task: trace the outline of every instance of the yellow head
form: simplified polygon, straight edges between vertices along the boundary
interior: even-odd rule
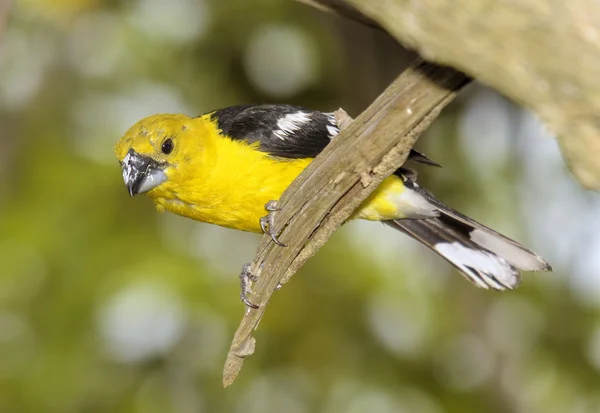
[[[115,147],[115,153],[122,167],[124,181],[131,196],[147,192],[150,197],[157,198],[174,199],[178,198],[177,194],[185,190],[184,185],[190,180],[181,178],[192,174],[192,170],[198,170],[193,164],[203,160],[202,153],[207,149],[201,140],[204,133],[197,130],[199,124],[187,116],[178,114],[160,114],[148,117],[133,125],[118,142]]]

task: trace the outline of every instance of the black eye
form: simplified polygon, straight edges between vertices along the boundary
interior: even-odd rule
[[[163,153],[168,155],[169,154],[172,152],[173,148],[173,143],[171,139],[168,139],[163,142],[161,149]]]

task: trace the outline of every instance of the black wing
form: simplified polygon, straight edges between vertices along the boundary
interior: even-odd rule
[[[235,140],[243,140],[249,143],[259,142],[259,149],[273,156],[288,158],[313,158],[325,148],[332,137],[338,133],[335,117],[331,114],[311,110],[292,105],[274,104],[264,104],[260,105],[244,105],[229,107],[215,111],[211,115],[224,134]]]
[[[224,134],[235,140],[243,140],[249,143],[259,142],[259,149],[273,156],[288,158],[314,158],[328,145],[332,138],[338,134],[339,130],[335,116],[331,113],[316,111],[293,105],[279,104],[256,104],[234,106],[217,110],[211,113],[212,119],[216,120],[218,126]],[[431,165],[440,166],[419,152],[412,150],[408,158],[414,161]],[[403,169],[399,169],[397,173],[402,173]]]

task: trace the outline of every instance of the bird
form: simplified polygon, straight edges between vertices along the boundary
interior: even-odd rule
[[[226,107],[193,117],[182,114],[158,114],[149,116],[137,122],[119,139],[114,149],[121,166],[123,179],[130,196],[145,194],[153,200],[158,211],[167,211],[195,220],[243,231],[269,234],[277,244],[284,246],[273,232],[273,217],[277,210],[277,201],[288,186],[337,135],[340,130],[335,114],[287,104],[247,104]],[[550,264],[530,249],[448,206],[418,184],[415,172],[404,165],[384,180],[360,205],[348,220],[360,219],[380,222],[409,236],[439,255],[453,266],[467,279],[478,287],[500,291],[515,289],[521,282],[520,271],[552,271]],[[245,265],[240,276],[242,302],[251,307],[257,307],[249,300],[250,284],[257,279]],[[441,166],[413,148],[407,160],[434,166]]]

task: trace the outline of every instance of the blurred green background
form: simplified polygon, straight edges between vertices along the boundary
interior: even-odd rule
[[[421,169],[420,181],[450,205],[527,244],[547,258],[556,270],[551,274],[526,274],[519,290],[501,294],[475,288],[438,257],[398,233],[376,223],[354,222],[345,226],[273,299],[257,333],[258,347],[232,388],[221,389],[221,370],[230,341],[244,310],[239,298],[238,272],[253,257],[259,237],[157,213],[148,199],[128,197],[112,147],[133,122],[156,112],[181,112],[192,115],[233,104],[253,102],[287,102],[329,111],[341,106],[356,116],[413,57],[380,33],[285,0],[21,0],[13,4],[0,49],[0,413],[104,412],[175,413],[208,412],[283,413],[382,412],[440,413],[462,412],[584,413],[600,411],[600,198],[579,188],[565,170],[556,143],[534,116],[480,85],[472,85],[453,103],[420,141],[419,148],[446,167]]]

